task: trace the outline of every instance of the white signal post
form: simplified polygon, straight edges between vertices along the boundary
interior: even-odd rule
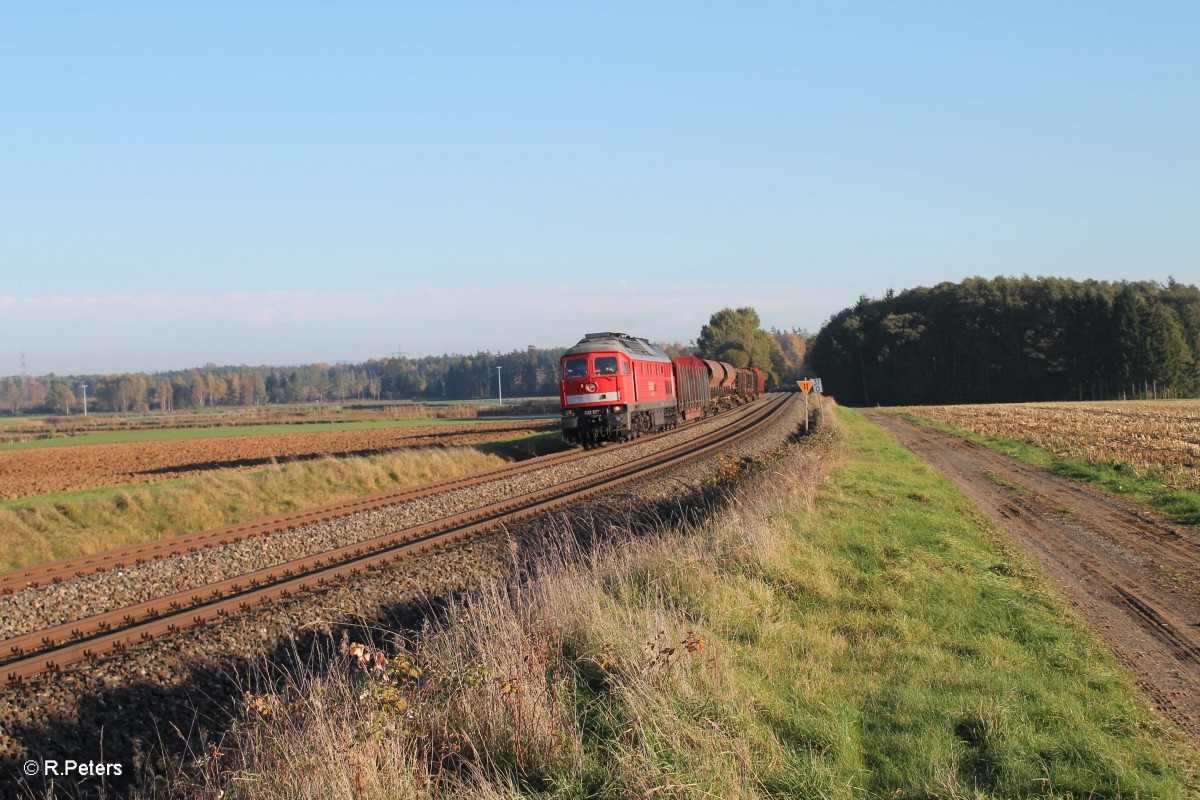
[[[806,434],[809,430],[809,405],[808,401],[810,393],[814,392],[818,394],[822,393],[821,379],[805,379],[796,381],[797,385],[804,395],[805,403],[805,428]]]
[[[503,406],[502,386],[501,379],[501,366],[497,366],[498,390],[499,405]]]

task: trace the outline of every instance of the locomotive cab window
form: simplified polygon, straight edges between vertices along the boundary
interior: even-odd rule
[[[572,358],[565,362],[563,368],[563,378],[579,378],[587,376],[587,358]]]
[[[621,374],[626,375],[630,373],[629,365],[627,361],[621,359],[620,364],[620,368]]]
[[[618,373],[617,360],[616,356],[602,356],[595,359],[595,373],[598,375],[614,375]]]

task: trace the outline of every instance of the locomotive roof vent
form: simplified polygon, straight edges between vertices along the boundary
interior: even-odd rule
[[[653,355],[654,351],[646,346],[649,344],[647,340],[637,338],[625,333],[613,332],[597,332],[585,334],[584,338],[580,343],[591,341],[614,339],[619,340],[628,350],[645,355]]]
[[[584,340],[607,339],[617,338],[622,339],[631,339],[635,338],[625,333],[611,332],[595,332],[585,334]]]
[[[652,361],[670,361],[669,357],[660,349],[646,340],[623,333],[611,332],[596,332],[586,334],[575,346],[567,350],[564,355],[588,352],[597,352],[603,350],[620,349]]]

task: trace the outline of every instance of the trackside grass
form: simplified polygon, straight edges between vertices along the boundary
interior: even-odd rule
[[[1094,461],[1078,458],[1062,457],[1028,442],[997,436],[986,436],[910,412],[903,412],[899,416],[981,444],[1030,465],[1126,499],[1172,519],[1192,525],[1200,525],[1200,492],[1181,486],[1176,476],[1155,468],[1135,468],[1129,464],[1116,461]]]
[[[468,425],[497,421],[481,417],[469,419],[410,419],[339,422],[318,422],[207,427],[147,429],[82,433],[61,437],[4,443],[0,443],[0,450],[16,450],[96,444],[153,441],[170,441],[241,436],[320,433],[395,428],[428,427],[432,425]]]
[[[474,447],[403,449],[369,457],[328,458],[277,465],[251,473],[218,473],[145,485],[106,488],[0,501],[0,570],[8,570],[306,508],[388,490],[421,484],[501,465],[513,457],[526,457],[559,448],[560,435],[554,432],[491,442]]]
[[[140,795],[210,798],[761,798],[1185,798],[1197,792],[1196,755],[1175,731],[1161,727],[1143,705],[1131,681],[1023,556],[1010,551],[954,488],[853,411],[838,410],[846,431],[839,440],[828,418],[818,435],[769,461],[748,478],[731,462],[729,494],[714,522],[696,528],[626,536],[584,553],[565,546],[527,582],[489,585],[421,630],[384,647],[342,640],[341,654],[283,682],[262,680],[247,694],[243,721],[214,746]]]

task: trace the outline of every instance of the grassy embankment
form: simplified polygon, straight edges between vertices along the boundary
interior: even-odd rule
[[[258,518],[451,477],[497,466],[509,459],[557,449],[561,437],[556,431],[470,447],[405,449],[368,457],[332,458],[286,463],[250,473],[224,472],[145,485],[129,485],[0,501],[0,570],[11,569]]]
[[[244,436],[320,433],[391,428],[426,427],[433,425],[468,425],[488,422],[487,418],[430,420],[422,418],[409,419],[344,422],[311,422],[190,428],[161,428],[98,432],[6,443],[0,443],[0,450],[18,450],[53,447],[131,442],[166,441]]]
[[[986,436],[910,413],[901,413],[899,416],[978,443],[1030,465],[1108,493],[1119,496],[1169,518],[1191,525],[1200,525],[1200,492],[1179,487],[1169,474],[1157,469],[1138,470],[1122,462],[1100,462],[1060,457],[1032,443],[1002,437]]]
[[[279,694],[249,695],[245,722],[168,789],[202,798],[687,797],[958,798],[1073,797],[1177,798],[1196,796],[1196,757],[1176,731],[1162,729],[1139,700],[1132,682],[1023,556],[1010,550],[953,487],[857,414],[841,410],[848,434],[840,446],[826,432],[740,485],[717,523],[698,530],[618,542],[591,554],[568,557],[520,588],[492,587],[387,656],[353,644],[331,672],[313,672]]]

